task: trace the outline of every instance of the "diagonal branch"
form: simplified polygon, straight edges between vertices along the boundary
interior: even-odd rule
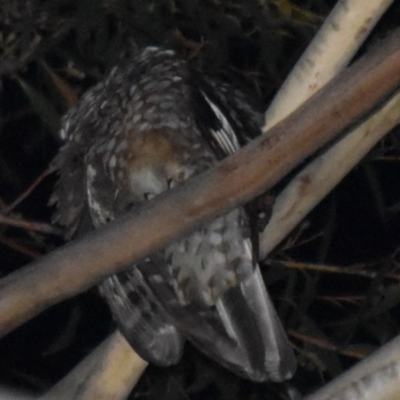
[[[387,400],[399,398],[400,382],[400,349],[400,336],[397,337],[382,347],[367,358],[356,365],[346,373],[341,375],[318,391],[305,399],[307,400],[340,400],[344,399],[355,400]]]
[[[108,400],[123,399],[127,398],[130,392],[137,382],[147,365],[131,348],[122,335],[117,330],[101,344],[63,379],[59,382],[49,391],[39,399],[42,400],[52,400],[87,399]],[[114,371],[118,371],[117,375]]]
[[[381,109],[349,133],[327,151],[319,156],[297,174],[278,196],[275,202],[273,212],[268,224],[265,229],[260,235],[260,258],[265,258],[320,201],[350,172],[371,149],[382,138],[400,122],[400,92],[397,92]]]
[[[400,94],[374,116],[343,138],[326,152],[315,159],[295,177],[276,198],[271,217],[264,231],[260,236],[260,258],[265,258],[271,250],[285,238],[288,234],[343,178],[381,138],[397,124],[400,104]],[[392,0],[372,0],[367,2],[341,1],[337,3],[317,34],[288,77],[266,113],[266,123],[263,129],[265,133],[272,125],[285,117],[342,70],[349,62],[379,18],[393,2]]]
[[[371,0],[362,2],[355,0],[348,1],[338,1],[320,29],[285,81],[266,112],[266,123],[262,130],[265,132],[288,115],[319,90],[336,75],[345,68],[382,15],[393,2],[393,0]]]
[[[53,304],[76,294],[101,281],[105,276],[116,272],[172,241],[202,223],[234,208],[267,190],[306,157],[325,144],[350,124],[356,122],[394,91],[400,83],[400,31],[395,31],[381,46],[365,56],[333,80],[323,89],[286,119],[271,129],[269,136],[257,139],[236,154],[224,160],[211,170],[190,180],[184,185],[159,196],[124,218],[58,250],[3,279],[0,283],[2,294],[0,301],[0,334],[5,334]]]

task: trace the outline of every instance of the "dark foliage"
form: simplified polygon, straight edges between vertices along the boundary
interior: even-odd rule
[[[205,68],[255,92],[267,105],[335,2],[326,0],[279,1],[189,0],[5,0],[1,3],[0,42],[1,107],[0,120],[0,213],[18,221],[31,221],[29,230],[6,224],[0,224],[0,274],[5,275],[64,243],[56,228],[49,234],[39,230],[35,220],[49,223],[52,210],[46,206],[55,179],[47,176],[24,200],[19,197],[46,169],[60,144],[57,133],[61,116],[83,91],[102,78],[113,65],[143,46],[164,44],[175,48]],[[391,338],[400,330],[400,275],[398,271],[400,234],[400,149],[398,132],[393,132],[377,146],[334,192],[313,211],[285,244],[275,251],[264,268],[265,277],[297,353],[300,367],[293,383],[300,392],[307,393],[329,380]],[[42,392],[62,377],[113,330],[113,321],[95,289],[50,309],[0,341],[0,383]],[[166,369],[149,368],[131,398],[189,399],[284,398],[284,389],[281,385],[255,384],[237,378],[188,346],[183,361],[175,367]],[[375,30],[367,47],[378,40],[399,21],[400,6],[396,3]]]

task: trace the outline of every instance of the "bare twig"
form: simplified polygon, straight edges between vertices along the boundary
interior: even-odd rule
[[[3,224],[24,229],[31,231],[39,232],[47,234],[58,235],[62,235],[62,231],[60,229],[48,224],[34,221],[28,221],[18,217],[8,216],[4,215],[0,213],[0,224]]]
[[[15,251],[25,255],[26,256],[30,258],[35,259],[41,256],[42,254],[23,245],[19,243],[14,240],[10,239],[0,236],[0,243],[1,243],[9,247]]]
[[[37,178],[35,180],[15,201],[4,209],[2,212],[3,214],[7,214],[17,207],[22,201],[26,199],[39,184],[50,174],[50,171],[46,170]]]
[[[282,260],[276,261],[272,260],[268,260],[266,264],[272,264],[277,262],[285,266],[286,268],[302,270],[315,271],[325,273],[360,276],[371,279],[374,279],[381,275],[379,272],[372,271],[368,271],[359,267],[339,267],[335,266],[318,264],[306,263],[294,261]],[[400,275],[391,273],[389,274],[384,274],[385,278],[389,278],[398,281],[400,280]]]
[[[320,338],[312,337],[308,335],[291,330],[288,331],[289,335],[294,338],[308,344],[343,355],[349,357],[356,359],[361,359],[365,358],[367,354],[363,352],[343,347],[337,346],[333,344],[324,338]]]

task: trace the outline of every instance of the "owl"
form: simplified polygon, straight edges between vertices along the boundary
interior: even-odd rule
[[[231,85],[211,77],[177,55],[175,51],[156,47],[147,47],[122,65],[115,67],[106,79],[85,93],[78,104],[63,117],[61,136],[65,142],[52,166],[59,174],[59,180],[51,200],[56,206],[54,221],[64,226],[69,238],[91,229],[95,229],[121,216],[166,191],[205,171],[259,134],[262,116],[251,107],[243,94]],[[256,381],[284,381],[292,376],[296,366],[293,352],[266,289],[256,260],[257,232],[247,206],[229,212],[133,265],[127,265],[124,271],[105,279],[99,286],[120,330],[137,353],[146,360],[160,366],[172,365],[180,361],[185,340],[189,340],[204,353],[238,375]]]

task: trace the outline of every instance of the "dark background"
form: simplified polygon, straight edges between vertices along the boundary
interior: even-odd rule
[[[15,207],[9,208],[46,169],[61,143],[57,133],[62,115],[86,89],[104,77],[111,67],[145,45],[165,45],[173,47],[204,68],[253,92],[266,107],[336,1],[312,0],[295,1],[171,0],[74,0],[6,0],[1,3],[0,36],[0,72],[1,80],[0,115],[0,212],[18,221],[50,223],[52,209],[46,205],[57,177],[47,176]],[[299,359],[299,370],[292,384],[305,394],[322,385],[393,337],[399,330],[400,275],[398,271],[400,220],[400,168],[399,135],[398,128],[382,141],[306,219],[272,255],[262,270]],[[41,393],[53,385],[108,335],[114,328],[109,312],[96,290],[91,290],[54,307],[0,340],[0,383]],[[168,399],[186,399],[285,398],[282,385],[256,384],[239,379],[188,345],[182,362],[175,367],[164,369],[149,367],[131,398]],[[0,275],[4,276],[64,243],[57,229],[49,234],[38,231],[33,223],[28,230],[0,223]],[[395,27],[400,16],[400,7],[398,3],[388,11],[360,52],[378,43]],[[320,264],[318,272],[310,268],[310,264]]]

